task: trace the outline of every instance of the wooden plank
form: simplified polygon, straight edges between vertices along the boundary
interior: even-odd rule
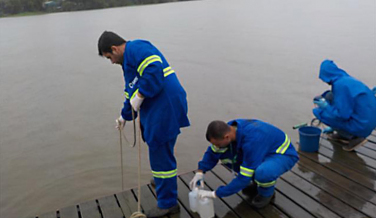
[[[328,168],[323,166],[318,163],[303,156],[300,156],[300,160],[299,160],[298,164],[303,166],[310,170],[310,171],[322,176],[335,183],[344,189],[357,196],[376,205],[376,192],[364,187],[353,181],[335,172]]]
[[[86,202],[85,203],[79,204],[79,207],[81,215],[82,218],[101,218],[101,215],[97,205],[97,202],[94,200]]]
[[[365,143],[363,146],[369,149],[376,151],[376,142],[368,141],[370,143]]]
[[[282,211],[290,217],[300,218],[302,217],[306,218],[310,218],[314,217],[309,213],[287,197],[282,193],[277,189],[277,190],[275,194],[275,199],[270,203],[272,204],[277,208]],[[217,168],[213,168],[213,172],[219,176],[227,183],[229,183],[232,179],[232,173],[223,167],[224,170],[217,170]],[[268,210],[274,210],[270,208],[272,206],[267,206],[266,208],[259,210],[265,217],[269,217],[266,215]]]
[[[130,189],[121,193],[116,194],[117,197],[125,217],[130,217],[133,213],[137,211],[137,203],[136,199]]]
[[[233,179],[233,174],[227,169],[223,166],[219,165],[213,169],[212,172],[218,177],[220,182],[222,182],[217,185],[225,185],[230,183]],[[271,204],[268,205],[264,208],[258,210],[259,213],[264,217],[287,217],[283,212],[278,209],[272,201]],[[250,205],[250,204],[252,200],[246,195],[241,192],[237,193],[237,195],[241,197],[240,198],[244,200]]]
[[[108,196],[98,199],[99,207],[100,207],[102,212],[103,218],[123,218],[123,216],[124,216],[122,211],[118,204],[114,195],[109,195],[111,196]]]
[[[216,216],[216,217],[220,218],[222,217],[226,218],[230,218],[238,217],[225,203],[218,198],[214,199],[214,209]],[[184,183],[189,184],[194,175],[194,173],[188,173],[180,176],[184,182]],[[206,184],[205,185],[205,189],[207,190],[211,190]]]
[[[70,206],[70,207],[63,208],[59,210],[60,218],[79,218],[77,207],[75,204],[74,206]]]
[[[144,213],[149,210],[157,206],[157,201],[156,199],[150,190],[148,186],[144,185],[146,186],[141,186],[141,207]],[[138,198],[138,193],[137,189],[134,189],[134,193],[137,198]],[[163,216],[165,217],[167,218],[167,216]]]
[[[373,134],[366,138],[373,142],[376,143],[376,133],[374,132]]]
[[[366,187],[374,191],[376,190],[376,185],[375,181],[368,178],[360,173],[357,172],[353,170],[343,166],[337,163],[332,161],[328,158],[316,153],[311,153],[303,152],[299,151],[300,156],[303,156],[308,158],[340,174],[345,177]]]
[[[334,196],[347,204],[351,207],[358,210],[371,217],[376,217],[376,205],[370,203],[365,200],[358,197],[354,195],[348,191],[342,188],[335,183],[330,181],[324,177],[314,172],[313,172],[301,165],[295,165],[291,171],[292,172],[311,183]]]
[[[222,199],[223,202],[230,207],[233,208],[234,212],[240,217],[245,218],[249,217],[250,218],[254,217],[255,218],[262,218],[262,216],[256,211],[251,207],[249,203],[236,194],[223,198]],[[210,171],[205,173],[205,182],[208,186],[210,189],[215,190],[220,186],[225,185],[220,179],[211,172]]]
[[[322,146],[319,149],[319,153],[324,156],[331,159],[331,160],[340,164],[348,168],[350,168],[373,180],[376,180],[376,170],[365,165],[364,163],[362,164],[359,162],[345,157],[349,155],[347,154],[350,153],[350,155],[357,155],[353,152],[349,152],[344,151],[334,152],[333,151]]]
[[[293,201],[286,195],[282,192],[277,189],[279,188],[276,188],[274,203],[276,207],[277,207],[286,214],[288,214],[289,217],[294,218],[302,218],[300,217],[309,218],[313,218],[314,216],[303,208],[298,205]],[[305,216],[300,216],[303,215]]]
[[[56,211],[52,211],[52,212],[45,213],[37,217],[40,218],[57,218],[57,212]]]
[[[172,214],[173,215],[168,215],[169,218],[189,218],[191,217],[185,206],[182,205],[179,201],[178,199],[178,203],[180,207],[180,213]],[[156,198],[157,200],[157,195],[155,189],[150,186],[151,188],[151,190],[153,194]],[[189,204],[188,207],[189,209]],[[179,190],[178,191],[179,193]]]
[[[184,183],[180,177],[179,175],[178,180],[178,198],[181,204],[184,205],[185,209],[186,207],[188,212],[193,218],[199,218],[201,217],[197,214],[199,213],[195,213],[191,211],[190,212],[189,199],[189,191],[190,193],[189,185]]]
[[[346,217],[361,218],[366,215],[354,209],[348,205],[324,191],[298,176],[290,172],[288,172],[281,176],[282,179],[309,196],[317,201],[322,205],[331,211],[338,215],[342,217]]]
[[[315,216],[322,217],[328,217],[335,218],[340,217],[327,208],[321,204],[294,187],[283,180],[279,179],[276,184],[276,186],[280,191],[286,195],[295,202],[306,210],[308,211]]]
[[[365,144],[364,146],[368,148],[376,151],[376,136],[372,135],[371,134],[368,138],[367,136],[367,139],[369,143],[365,143]]]
[[[320,147],[324,147],[334,152],[334,154],[339,155],[344,159],[349,160],[353,160],[362,164],[364,164],[371,168],[376,169],[376,160],[355,152],[350,152],[344,151],[340,145],[336,143],[327,141],[328,140],[321,140],[320,143]]]
[[[371,158],[376,160],[376,151],[369,149],[363,146],[356,148],[355,151]],[[371,142],[366,142],[369,143]]]

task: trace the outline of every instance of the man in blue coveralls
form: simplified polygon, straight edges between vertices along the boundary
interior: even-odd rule
[[[190,184],[192,190],[199,182],[203,183],[205,172],[214,168],[219,161],[226,165],[238,174],[227,186],[221,186],[215,191],[199,190],[198,194],[200,198],[207,197],[212,198],[229,196],[238,192],[241,190],[252,197],[252,205],[257,208],[265,207],[273,199],[276,180],[284,173],[291,169],[299,159],[296,151],[288,136],[284,132],[272,125],[259,120],[237,119],[226,123],[222,121],[212,121],[207,128],[206,137],[211,144],[208,148],[203,158],[198,164],[198,169]]]
[[[126,120],[132,120],[132,108],[139,113],[141,120],[141,126],[143,138],[149,147],[149,156],[152,172],[156,186],[158,205],[154,208],[146,212],[147,217],[160,217],[170,214],[179,212],[180,208],[177,202],[177,171],[176,160],[174,156],[174,148],[180,128],[189,126],[190,125],[187,115],[187,106],[186,93],[179,81],[174,71],[160,51],[149,42],[142,40],[126,41],[115,33],[106,31],[100,37],[98,43],[99,55],[110,59],[113,64],[118,64],[122,66],[125,83],[125,99],[120,117],[116,120],[118,129],[123,129]]]
[[[332,90],[324,92],[322,95],[314,98],[314,103],[319,107],[313,108],[313,114],[321,121],[330,127],[323,130],[326,134],[327,132],[330,139],[340,141],[343,143],[343,150],[350,151],[363,144],[367,141],[366,139],[376,127],[376,99],[373,91],[360,81],[349,75],[343,70],[338,68],[334,62],[330,60],[326,60],[321,63],[319,78],[326,83],[332,86]]]

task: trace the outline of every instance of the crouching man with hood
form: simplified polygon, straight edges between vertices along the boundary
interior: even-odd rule
[[[313,109],[313,113],[320,121],[329,126],[324,132],[328,133],[329,139],[343,142],[343,149],[347,151],[352,151],[357,147],[362,145],[367,141],[366,139],[376,127],[376,99],[373,91],[360,81],[349,75],[343,70],[337,67],[333,61],[329,60],[326,60],[321,63],[319,78],[323,81],[331,86],[331,90],[325,92],[320,96],[315,97],[313,101],[317,106],[317,107]]]

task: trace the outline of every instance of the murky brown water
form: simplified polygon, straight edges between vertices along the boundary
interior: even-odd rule
[[[208,145],[204,136],[207,124],[213,119],[258,118],[273,123],[289,133],[295,139],[298,134],[291,129],[292,125],[308,120],[311,116],[312,97],[328,87],[317,79],[320,62],[326,58],[334,59],[338,65],[370,86],[376,86],[376,2],[372,0],[357,1],[353,0],[310,1],[306,0],[268,1],[238,0],[206,0],[189,2],[55,14],[37,16],[0,19],[0,217],[24,217],[38,214],[121,191],[120,161],[118,132],[114,128],[122,103],[123,84],[121,68],[111,64],[97,55],[97,39],[104,30],[112,30],[129,39],[141,38],[150,40],[163,52],[177,73],[188,94],[191,127],[183,130],[176,148],[176,154],[180,173],[197,168],[197,162]],[[137,149],[124,148],[126,188],[136,186]],[[144,148],[142,174],[144,184],[151,178],[147,156]],[[130,125],[126,129],[129,133],[132,129]]]

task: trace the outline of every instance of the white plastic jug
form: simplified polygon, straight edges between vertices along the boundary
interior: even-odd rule
[[[189,200],[190,210],[193,212],[198,212],[198,188],[196,187],[190,192],[189,193]]]
[[[201,218],[213,218],[214,216],[214,206],[213,199],[211,198],[200,198],[198,201],[198,211],[200,215]]]
[[[189,202],[190,210],[193,212],[198,212],[201,218],[213,218],[214,216],[214,206],[213,199],[209,198],[204,198],[200,199],[198,196],[198,191],[199,191],[198,187],[196,187],[190,192],[189,193]]]

